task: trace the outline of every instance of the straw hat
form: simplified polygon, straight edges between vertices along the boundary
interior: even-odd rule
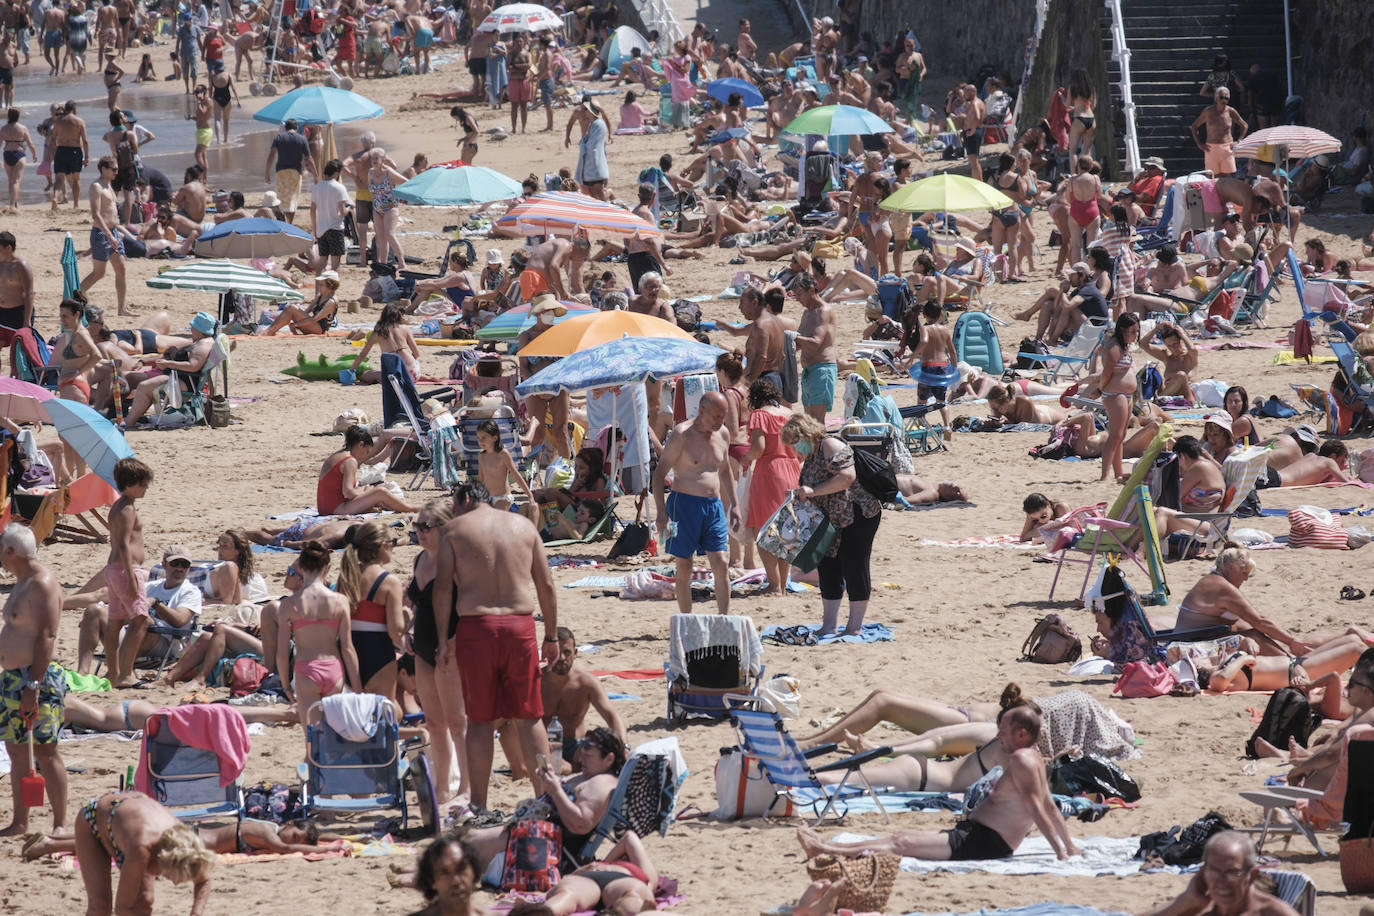
[[[977,251],[974,245],[965,239],[961,239],[955,243],[955,249],[963,252],[967,254],[971,257],[976,257]]]
[[[1253,247],[1246,243],[1240,243],[1233,246],[1233,253],[1237,260],[1243,263],[1247,263],[1253,261],[1255,255]]]
[[[1142,168],[1154,168],[1160,171],[1166,171],[1165,162],[1159,156],[1146,157],[1142,162]]]
[[[543,292],[533,298],[529,314],[536,317],[544,313],[552,311],[555,316],[560,317],[566,314],[567,310],[566,306],[562,305],[551,292]]]

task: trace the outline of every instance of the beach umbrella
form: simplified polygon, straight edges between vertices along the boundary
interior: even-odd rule
[[[724,143],[733,140],[737,140],[750,136],[751,132],[748,128],[740,127],[727,128],[711,136],[708,140],[708,144],[712,145]]]
[[[407,203],[431,206],[456,206],[517,198],[522,192],[521,183],[489,168],[464,165],[456,167],[436,164],[395,188],[393,193],[396,198]]]
[[[248,296],[275,301],[303,301],[305,297],[302,293],[260,270],[240,265],[228,260],[203,260],[175,267],[146,280],[147,287],[158,289],[176,289],[218,293],[237,292]]]
[[[866,135],[893,132],[894,128],[877,116],[862,108],[844,105],[828,105],[813,108],[802,113],[783,129],[788,133],[799,135],[812,134],[826,136]]]
[[[679,328],[676,324],[657,317],[626,311],[613,310],[603,312],[599,311],[564,321],[556,327],[544,332],[521,349],[521,355],[547,357],[564,357],[573,353],[626,337],[649,338],[668,338],[694,340],[691,334]]]
[[[30,395],[11,393],[0,393],[0,416],[16,423],[39,423],[46,422],[49,418],[41,400]]]
[[[909,183],[880,202],[881,208],[893,211],[920,212],[953,212],[975,210],[1001,210],[1013,205],[1012,199],[986,183],[961,176],[943,173],[932,177]]]
[[[581,193],[580,192],[542,192],[517,205],[496,221],[496,227],[513,231],[521,235],[543,234],[570,235],[580,228],[590,234],[636,237],[662,237],[661,229],[628,210]]]
[[[543,6],[531,3],[517,3],[500,6],[489,13],[478,27],[476,31],[505,33],[518,32],[561,31],[564,24],[562,19],[558,14]]]
[[[652,54],[652,47],[648,40],[631,26],[620,25],[611,33],[603,44],[600,53],[600,59],[607,73],[619,73],[622,63],[631,58],[633,50],[637,48],[645,55]]]
[[[286,222],[265,218],[246,218],[227,221],[200,235],[194,244],[194,252],[198,257],[213,258],[258,258],[281,257],[299,254],[314,245],[314,237],[306,230]]]
[[[1341,149],[1341,142],[1333,136],[1314,128],[1295,125],[1283,125],[1257,131],[1246,136],[1234,145],[1233,154],[1238,158],[1264,158],[1272,161],[1275,147],[1282,146],[1287,149],[1287,159],[1304,159],[1323,154],[1339,153]]]
[[[747,107],[762,107],[766,102],[756,86],[746,80],[737,78],[722,78],[707,83],[705,88],[709,96],[727,104],[730,94],[737,93],[741,95],[743,104]]]
[[[519,395],[555,394],[565,390],[570,392],[642,382],[651,376],[660,380],[693,373],[712,371],[721,349],[692,339],[668,338],[624,337],[570,355],[539,371],[516,387]]]
[[[65,239],[60,259],[63,275],[63,299],[71,298],[74,292],[79,289],[80,283],[76,251],[72,235],[68,232]]]
[[[35,384],[12,377],[0,377],[0,394],[10,394],[21,395],[33,398],[41,402],[49,400],[57,396],[55,392]]]
[[[312,86],[291,91],[267,105],[253,116],[254,120],[271,124],[280,124],[291,118],[302,124],[326,124],[376,118],[384,113],[383,107],[361,95],[345,90],[325,86]]]
[[[494,340],[514,340],[524,331],[533,326],[535,322],[530,315],[531,304],[527,303],[507,310],[476,332],[476,338],[483,341]],[[572,318],[598,312],[594,307],[576,301],[559,301],[568,311],[562,316],[557,316],[553,319],[555,325]]]
[[[133,457],[134,453],[121,432],[107,419],[86,404],[60,398],[54,398],[43,405],[60,438],[102,479],[117,489],[113,474],[115,464],[123,458]]]

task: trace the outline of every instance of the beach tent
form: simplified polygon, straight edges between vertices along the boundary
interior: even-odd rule
[[[652,47],[647,39],[632,27],[623,25],[616,28],[603,44],[600,54],[600,59],[606,72],[618,74],[624,61],[630,59],[634,48],[639,48],[642,54],[652,54]]]

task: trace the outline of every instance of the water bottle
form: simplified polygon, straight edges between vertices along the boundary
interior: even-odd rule
[[[559,720],[556,715],[551,720],[546,728],[551,757],[557,757],[561,755],[562,750],[563,728]]]

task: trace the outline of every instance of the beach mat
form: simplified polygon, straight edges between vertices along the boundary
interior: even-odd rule
[[[665,671],[661,668],[648,668],[646,669],[604,670],[594,670],[590,673],[599,678],[614,677],[629,680],[647,680],[665,678]]]
[[[1091,907],[1053,902],[1046,902],[1009,909],[982,909],[965,913],[935,913],[913,912],[904,916],[1130,916],[1122,911],[1104,911]]]
[[[804,635],[815,636],[819,645],[841,642],[856,643],[895,642],[895,635],[891,629],[881,623],[864,623],[861,628],[861,632],[853,635],[844,635],[838,632],[827,636],[816,636],[821,626],[805,624],[786,627],[775,625],[766,626],[760,633],[760,640],[777,642],[778,633],[784,629]]]
[[[1064,876],[1132,875],[1140,873],[1143,861],[1133,858],[1139,847],[1139,837],[1075,837],[1074,842],[1084,855],[1060,861],[1056,856],[1047,840],[1039,836],[1026,838],[1013,856],[1005,859],[954,861],[923,860],[903,856],[900,866],[901,871],[922,874],[942,871],[956,874],[989,873],[1008,875],[1050,874]],[[834,837],[835,842],[851,842],[865,840],[868,836],[845,833]],[[1160,870],[1177,873],[1183,870],[1172,866]]]

